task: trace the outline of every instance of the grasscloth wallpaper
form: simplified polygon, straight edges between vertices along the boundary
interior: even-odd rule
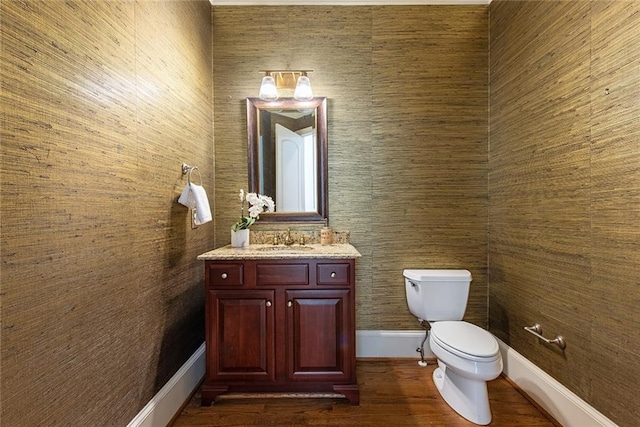
[[[406,268],[467,268],[474,278],[466,319],[485,327],[487,319],[486,284],[487,232],[488,8],[484,6],[358,7],[212,7],[213,30],[216,197],[215,225],[217,246],[229,243],[229,228],[237,218],[237,189],[247,187],[245,97],[257,95],[263,69],[309,69],[315,95],[328,97],[329,159],[329,215],[332,228],[351,231],[351,241],[362,254],[357,267],[357,329],[420,329],[415,318],[407,310],[402,272]]]
[[[491,18],[489,192],[489,298],[491,331],[621,426],[637,425],[640,414],[637,391],[640,380],[640,320],[638,308],[640,300],[640,1],[538,2],[493,1],[490,7]],[[546,336],[563,335],[568,343],[564,354],[542,344],[523,330],[523,326],[541,323]]]
[[[213,246],[213,226],[209,224],[192,231],[184,208],[175,202],[186,180],[181,174],[181,162],[198,165],[213,199],[212,91],[210,5],[205,1],[115,1],[81,2],[1,0],[0,5],[1,33],[0,46],[1,120],[1,345],[0,418],[2,426],[93,426],[126,425],[203,342],[203,268],[194,257]]]
[[[620,425],[633,425],[640,418],[635,393],[638,384],[640,275],[640,1],[493,1],[491,6],[263,7],[212,7],[205,1],[129,1],[70,2],[1,0],[0,5],[1,161],[1,417],[3,425],[126,425],[203,341],[202,267],[195,255],[229,242],[229,229],[237,214],[237,191],[247,186],[245,97],[256,96],[263,68],[309,68],[315,93],[329,98],[329,212],[332,227],[351,231],[352,243],[362,252],[357,275],[357,329],[417,329],[417,324],[406,308],[402,276],[403,268],[469,268],[474,278],[466,319],[486,327],[488,308],[490,330]],[[181,162],[199,165],[214,211],[214,222],[192,231],[185,209],[175,202],[186,180],[180,173]],[[522,326],[542,322],[546,334],[562,333],[569,343],[565,355],[537,342]]]

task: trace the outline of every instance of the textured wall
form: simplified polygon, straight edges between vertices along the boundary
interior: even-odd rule
[[[202,265],[194,258],[214,245],[211,223],[193,231],[184,209],[175,202],[186,180],[181,174],[181,162],[197,164],[213,197],[212,99],[210,5],[206,2],[103,1],[99,2],[1,1],[0,77],[2,86],[1,165],[2,270],[1,291],[1,423],[8,426],[65,425],[126,425],[203,341]]]
[[[637,385],[640,381],[640,327],[637,308],[640,302],[640,83],[640,1],[546,2],[493,1],[491,5],[490,84],[489,228],[490,316],[491,331],[620,425],[636,425],[640,415],[637,399]],[[522,329],[536,322],[543,324],[545,335],[562,334],[568,342],[565,354],[542,344]]]
[[[474,277],[467,319],[485,327],[487,319],[486,263],[488,72],[488,10],[486,6],[356,7],[213,7],[215,151],[216,185],[216,246],[229,243],[229,228],[237,218],[237,189],[247,187],[245,97],[257,95],[261,77],[259,69],[313,69],[310,76],[315,95],[328,97],[329,157],[329,214],[332,227],[350,230],[352,242],[363,255],[357,267],[357,329],[417,329],[417,323],[406,307],[402,269],[407,268],[469,268]]]

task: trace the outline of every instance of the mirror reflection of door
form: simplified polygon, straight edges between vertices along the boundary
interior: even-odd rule
[[[276,211],[287,212],[307,212],[316,210],[316,190],[317,186],[316,179],[316,153],[314,141],[314,130],[310,128],[296,132],[290,130],[276,123],[275,129],[276,137]]]
[[[325,223],[328,217],[327,183],[328,169],[327,161],[328,155],[326,97],[317,97],[307,101],[299,101],[292,98],[281,98],[276,101],[264,101],[258,98],[247,98],[247,119],[249,190],[272,197],[276,204],[274,213],[266,214],[260,219],[265,222],[304,222]],[[280,143],[277,142],[276,125],[281,126],[280,131],[288,130]],[[287,164],[286,168],[278,172],[276,148],[281,152],[278,162]],[[276,177],[278,173],[280,186],[287,185],[285,190],[277,190]]]

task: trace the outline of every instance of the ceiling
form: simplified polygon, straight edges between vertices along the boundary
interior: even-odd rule
[[[315,5],[319,6],[324,5],[349,6],[378,5],[474,5],[489,4],[492,0],[209,0],[213,6],[249,6],[300,5]]]

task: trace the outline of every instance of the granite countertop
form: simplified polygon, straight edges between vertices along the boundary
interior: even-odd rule
[[[212,250],[202,254],[197,257],[198,260],[231,260],[254,259],[287,259],[310,258],[347,259],[359,258],[361,255],[355,247],[347,243],[341,243],[329,245],[315,244],[300,245],[296,244],[290,246],[266,244],[253,244],[244,248],[234,248],[229,245]]]

